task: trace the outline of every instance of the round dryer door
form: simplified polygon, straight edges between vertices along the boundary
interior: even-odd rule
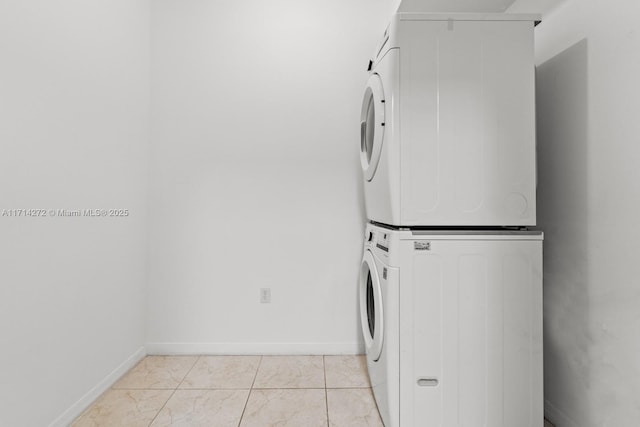
[[[360,158],[364,176],[367,181],[371,181],[375,173],[380,157],[382,148],[385,125],[385,102],[382,83],[380,77],[376,74],[372,74],[368,81],[364,96],[361,113],[361,149]]]
[[[361,266],[359,286],[359,300],[361,324],[365,343],[367,355],[375,361],[379,359],[382,350],[383,340],[383,308],[382,295],[379,277],[373,256],[371,252],[367,250],[364,255]]]

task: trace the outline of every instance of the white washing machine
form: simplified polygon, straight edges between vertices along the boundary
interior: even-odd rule
[[[481,14],[442,14],[398,13],[393,18],[369,65],[370,73],[363,101],[361,120],[361,155],[367,216],[370,221],[396,226],[526,226],[536,224],[536,177],[534,75],[534,24],[540,17],[536,15]]]
[[[386,427],[452,427],[456,426],[539,427],[543,419],[542,276],[542,233],[522,231],[456,231],[396,230],[369,224],[366,231],[359,287],[360,314],[367,353],[367,364],[378,409]]]

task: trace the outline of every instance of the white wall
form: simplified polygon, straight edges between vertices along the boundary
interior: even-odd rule
[[[514,0],[506,11],[508,13],[532,13],[541,14],[544,20],[550,12],[562,4],[565,0]]]
[[[539,175],[539,225],[545,232],[545,394],[547,415],[558,427],[637,426],[640,422],[640,264],[638,258],[640,203],[640,60],[640,33],[637,22],[640,11],[640,4],[632,0],[614,2],[569,0],[546,16],[536,32],[537,54]]]
[[[402,0],[399,7],[402,12],[413,12],[436,13],[442,12],[459,13],[495,13],[504,12],[515,0],[422,0]]]
[[[225,2],[206,0],[157,0],[152,3],[152,143],[151,234],[148,339],[150,352],[230,352],[289,353],[356,352],[361,349],[356,294],[364,221],[358,153],[360,104],[367,75],[365,67],[395,7],[390,1],[290,0]],[[259,304],[259,288],[272,288],[272,304]]]
[[[0,426],[45,426],[55,421],[63,425],[105,385],[105,378],[142,347],[144,340],[144,297],[146,245],[146,206],[148,131],[149,6],[147,0],[58,0],[3,0],[0,5],[0,209],[47,209],[122,208],[131,210],[128,218],[70,218],[0,217]]]

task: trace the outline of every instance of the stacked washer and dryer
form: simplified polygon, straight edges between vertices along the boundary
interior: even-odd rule
[[[542,233],[527,229],[536,224],[536,171],[533,28],[540,16],[500,14],[446,14],[396,13],[369,64],[369,77],[362,106],[361,153],[367,223],[359,287],[360,313],[370,378],[378,408],[386,427],[453,427],[461,426],[522,427],[543,425],[542,284]]]

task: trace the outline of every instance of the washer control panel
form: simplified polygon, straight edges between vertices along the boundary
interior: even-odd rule
[[[389,250],[389,233],[385,232],[378,232],[376,236],[376,247],[386,252],[390,251]]]
[[[365,233],[364,240],[364,246],[372,250],[382,251],[383,253],[388,254],[391,241],[391,233],[384,229],[368,227]]]

